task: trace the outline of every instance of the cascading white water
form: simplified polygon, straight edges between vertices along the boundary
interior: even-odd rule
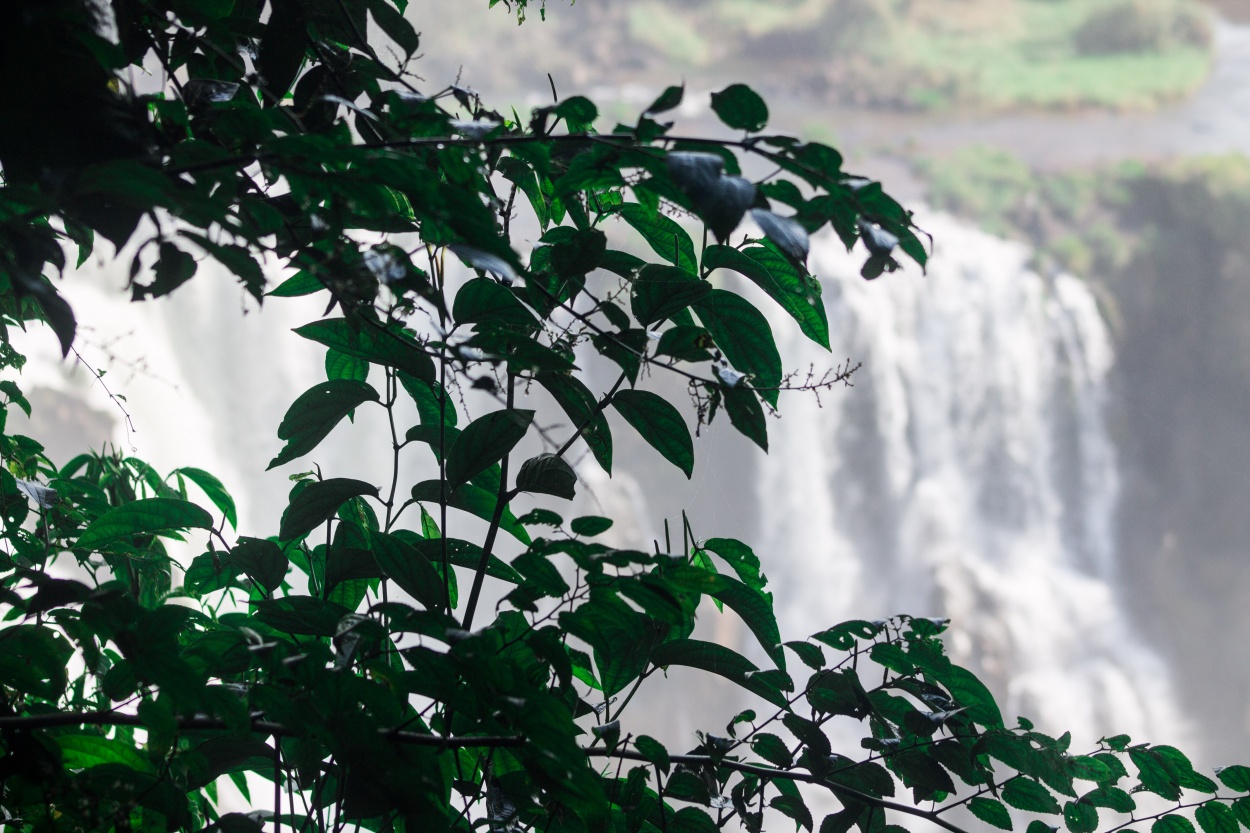
[[[800,637],[848,617],[877,618],[897,612],[951,617],[949,644],[956,660],[977,670],[1004,699],[1006,717],[1022,714],[1057,732],[1069,729],[1088,745],[1103,734],[1126,732],[1142,740],[1181,741],[1186,732],[1172,705],[1167,669],[1136,638],[1117,597],[1114,532],[1117,485],[1114,451],[1104,423],[1105,383],[1114,355],[1094,298],[1084,283],[1068,275],[1045,279],[1027,269],[1028,251],[937,214],[922,219],[937,241],[928,276],[912,269],[868,283],[857,276],[859,257],[848,257],[833,239],[817,239],[810,266],[824,281],[833,355],[806,341],[788,318],[774,319],[779,345],[790,366],[862,360],[852,391],[785,396],[757,482],[761,535],[752,541],[771,576],[785,638]],[[264,535],[285,502],[286,476],[256,469],[280,445],[271,434],[285,404],[319,374],[319,350],[275,326],[274,314],[299,325],[317,312],[278,305],[259,316],[239,316],[239,294],[226,276],[204,276],[153,310],[86,286],[67,287],[84,323],[115,333],[133,332],[131,349],[148,357],[152,372],[119,386],[131,396],[139,426],[134,444],[160,469],[191,463],[217,471],[238,494],[245,533]],[[48,334],[24,381],[65,388]],[[332,442],[321,461],[357,470],[360,456]],[[113,407],[97,388],[89,398],[99,410]]]
[[[1029,251],[941,215],[924,215],[921,223],[937,240],[927,276],[912,268],[869,283],[857,276],[862,253],[849,257],[833,238],[815,241],[810,266],[823,280],[834,358],[862,361],[852,389],[822,396],[788,395],[758,482],[763,539],[756,542],[776,590],[783,633],[793,639],[847,618],[875,619],[894,613],[950,617],[949,648],[956,661],[975,669],[1002,698],[1006,720],[1022,714],[1055,733],[1071,729],[1079,744],[1122,731],[1142,740],[1180,740],[1186,733],[1172,705],[1167,669],[1136,637],[1117,596],[1113,531],[1118,486],[1114,450],[1104,420],[1107,375],[1113,360],[1112,344],[1091,291],[1069,274],[1046,279],[1027,269]],[[781,352],[791,362],[829,364],[831,356],[803,337],[792,322],[776,320]]]

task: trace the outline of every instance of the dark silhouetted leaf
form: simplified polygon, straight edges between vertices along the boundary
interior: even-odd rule
[[[570,524],[570,529],[577,535],[588,537],[593,537],[603,533],[612,527],[613,523],[611,519],[598,516],[583,516],[574,519]]]
[[[581,436],[588,446],[599,465],[610,475],[612,468],[613,447],[611,433],[605,416],[594,396],[581,381],[570,375],[551,373],[539,373],[537,380],[557,402],[569,418],[573,429],[581,431]]]
[[[364,402],[381,400],[374,387],[363,382],[344,379],[334,379],[314,386],[298,397],[288,409],[278,429],[278,437],[287,441],[286,447],[268,464],[268,469],[287,463],[312,451],[333,429],[343,418]]]
[[[753,90],[745,84],[733,84],[721,91],[712,93],[711,104],[713,110],[723,123],[732,128],[756,133],[767,125],[769,114],[765,101]]]
[[[279,589],[285,578],[289,564],[288,560],[279,545],[269,540],[241,537],[238,544],[230,551],[230,557],[236,567],[254,580],[270,594]]]
[[[711,285],[681,268],[651,264],[645,267],[634,282],[631,300],[634,316],[644,327],[672,317],[690,305],[699,301],[711,292]]]
[[[471,484],[465,484],[454,490],[447,490],[447,505],[488,521],[493,517],[497,501],[497,495]],[[440,499],[440,485],[438,479],[419,482],[412,490],[413,499],[420,502],[438,503]],[[509,509],[505,507],[501,521],[500,528],[527,545],[531,542],[528,534]]]
[[[516,488],[522,492],[549,494],[569,500],[574,499],[577,477],[571,466],[556,454],[545,453],[524,462],[516,476]]]
[[[533,410],[506,409],[490,413],[473,421],[460,432],[448,451],[446,465],[446,476],[449,489],[454,490],[506,456],[525,435],[534,417]]]
[[[401,370],[426,383],[434,383],[436,374],[433,362],[423,346],[416,342],[411,335],[394,325],[385,328],[379,323],[362,323],[356,328],[346,319],[325,319],[294,329],[297,334],[343,353]]]
[[[294,496],[282,516],[279,536],[284,542],[303,537],[320,525],[335,517],[340,507],[351,498],[367,495],[378,497],[378,487],[365,482],[346,478],[333,478],[309,483]]]
[[[752,218],[761,228],[769,240],[775,244],[778,249],[792,261],[798,264],[805,263],[810,250],[810,240],[806,229],[793,219],[783,217],[765,209],[753,209]]]
[[[675,407],[662,397],[649,391],[625,390],[614,395],[610,403],[640,435],[667,460],[684,472],[688,478],[692,475],[694,461],[693,442],[686,424]]]
[[[681,104],[684,94],[684,85],[682,86],[668,86],[661,95],[643,112],[649,114],[657,114],[669,111],[677,107]]]
[[[764,315],[751,303],[737,294],[719,289],[713,289],[709,296],[693,305],[693,310],[715,341],[716,345],[735,369],[749,375],[753,386],[759,388],[775,388],[781,384],[782,364],[769,323]],[[759,390],[759,396],[776,408],[779,390]]]
[[[658,667],[681,665],[700,669],[726,678],[777,706],[785,708],[786,698],[777,687],[763,683],[757,676],[758,668],[746,658],[735,652],[718,644],[691,639],[680,639],[658,645],[651,653],[651,662]]]
[[[414,547],[392,535],[375,534],[372,550],[379,566],[385,574],[428,610],[439,610],[446,608],[446,597],[442,577],[427,558]]]
[[[334,637],[340,620],[352,612],[338,603],[307,596],[293,596],[284,598],[254,602],[256,619],[283,633],[324,637]]]
[[[467,282],[457,293],[452,313],[457,322],[463,324],[488,324],[519,328],[523,330],[534,330],[538,325],[538,321],[507,288],[495,281],[487,278],[476,278]]]
[[[766,452],[768,451],[767,422],[763,409],[756,394],[752,391],[741,387],[727,387],[722,389],[724,407],[730,418],[731,422],[738,431]]]

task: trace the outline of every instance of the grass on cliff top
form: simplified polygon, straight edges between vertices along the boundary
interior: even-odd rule
[[[1196,0],[634,0],[629,13],[629,38],[681,66],[723,73],[744,65],[777,73],[778,79],[846,102],[906,108],[962,106],[996,109],[1019,107],[1061,109],[1081,107],[1146,108],[1193,93],[1208,74],[1212,51],[1210,13]]]
[[[1090,170],[1039,173],[1006,152],[985,148],[970,148],[942,158],[920,161],[920,172],[929,182],[928,202],[934,207],[967,218],[993,234],[1026,241],[1036,249],[1035,265],[1044,269],[1056,268],[1086,277],[1108,277],[1122,272],[1146,246],[1168,248],[1179,237],[1205,240],[1204,246],[1228,248],[1244,247],[1246,226],[1250,224],[1250,159],[1240,155],[1202,157],[1149,166],[1134,161]]]

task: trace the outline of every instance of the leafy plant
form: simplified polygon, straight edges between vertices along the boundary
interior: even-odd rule
[[[926,254],[907,213],[876,184],[845,173],[835,149],[766,133],[767,105],[745,84],[715,93],[712,108],[740,139],[681,137],[663,117],[684,98],[671,86],[636,121],[599,132],[596,105],[578,96],[506,118],[458,87],[422,95],[406,67],[420,45],[400,0],[152,2],[114,3],[118,43],[101,37],[85,7],[69,2],[25,6],[7,21],[6,38],[65,57],[48,80],[116,139],[98,146],[59,142],[53,118],[0,126],[0,261],[6,370],[22,368],[8,329],[43,320],[72,351],[76,319],[47,274],[67,269],[66,247],[86,258],[99,234],[131,255],[133,297],[162,297],[192,278],[204,257],[222,262],[254,298],[321,295],[327,312],[295,333],[326,348],[326,377],[295,399],[277,428],[275,467],[300,461],[286,509],[267,529],[237,531],[236,507],[225,485],[199,468],[161,473],[122,453],[86,453],[58,466],[32,438],[0,433],[4,627],[0,627],[0,806],[7,824],[33,831],[293,831],[486,829],[704,831],[735,825],[758,831],[777,814],[813,831],[814,789],[830,798],[821,833],[883,833],[911,817],[955,831],[969,818],[1007,829],[1029,817],[1062,817],[1072,833],[1089,833],[1152,792],[1166,803],[1143,811],[1158,833],[1191,831],[1186,807],[1206,833],[1229,833],[1249,816],[1250,770],[1234,766],[1208,779],[1177,750],[1111,737],[1083,756],[1022,720],[1009,728],[984,685],[944,656],[940,620],[849,621],[803,639],[782,641],[761,562],[744,542],[693,535],[644,553],[596,543],[611,519],[562,516],[548,507],[575,496],[579,479],[567,456],[580,442],[606,472],[614,465],[610,407],[660,455],[690,476],[696,449],[682,410],[647,385],[672,376],[686,382],[697,425],[725,410],[736,429],[763,447],[779,391],[814,386],[783,374],[768,320],[717,274],[730,269],[757,286],[810,338],[827,346],[828,321],[806,262],[808,235],[829,224],[848,247],[864,240],[866,278],[897,268],[897,251],[923,264]],[[628,707],[643,684],[673,666],[721,676],[758,703],[689,749],[630,731]],[[375,442],[394,472],[382,485],[324,473],[308,458],[344,417],[381,408],[391,431]],[[765,669],[731,648],[693,637],[702,597],[736,613],[758,641]],[[151,61],[164,68],[166,86],[154,94],[126,88],[118,69]],[[271,811],[234,812],[217,792],[227,777],[250,803],[254,786],[272,788]],[[763,157],[785,175],[754,182],[742,177],[739,155]],[[835,718],[861,724],[860,748],[834,748]],[[426,480],[400,482],[401,460],[429,453]],[[604,391],[582,367],[596,356],[620,371]],[[532,221],[540,241],[522,257],[514,248],[516,223]],[[469,421],[463,395],[492,396],[493,409]],[[204,547],[186,566],[170,557],[169,540]],[[503,589],[495,611],[479,610],[487,581]],[[7,404],[29,410],[19,385],[0,382]],[[271,289],[264,275],[281,264],[295,272]],[[518,515],[522,492],[553,500]],[[365,39],[372,22],[391,49]]]

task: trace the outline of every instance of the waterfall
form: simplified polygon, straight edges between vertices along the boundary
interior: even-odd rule
[[[1070,275],[1045,278],[1027,269],[1029,251],[940,215],[926,215],[921,222],[937,241],[927,276],[914,267],[869,283],[857,276],[860,255],[848,257],[834,238],[816,239],[810,267],[823,279],[833,354],[807,341],[784,315],[773,319],[781,351],[790,367],[862,361],[851,390],[783,396],[780,420],[770,422],[771,453],[758,464],[755,548],[772,580],[784,637],[799,638],[848,617],[874,619],[900,612],[951,618],[948,645],[955,659],[983,676],[1001,699],[1007,720],[1023,714],[1056,734],[1070,728],[1087,747],[1101,735],[1125,732],[1141,740],[1193,743],[1175,710],[1167,668],[1137,637],[1118,596],[1114,522],[1118,489],[1115,453],[1104,420],[1107,375],[1114,359],[1111,341],[1089,287]],[[284,473],[259,470],[280,445],[272,435],[284,405],[320,375],[321,349],[283,331],[316,317],[319,310],[298,303],[268,304],[262,315],[240,315],[241,294],[228,276],[203,275],[171,298],[138,306],[80,275],[64,285],[84,327],[84,353],[112,371],[106,380],[128,397],[138,431],[130,436],[116,418],[114,441],[166,470],[175,465],[198,465],[219,473],[240,500],[241,533],[268,535],[290,488]],[[20,383],[81,398],[92,413],[118,414],[115,406],[81,369],[60,361],[52,335],[37,329],[25,337],[33,358]],[[645,458],[639,458],[612,479],[587,479],[584,511],[607,512],[622,519],[620,534],[642,539],[652,518],[636,484],[615,497]],[[381,477],[352,444],[334,437],[316,457],[340,476]],[[146,356],[146,369],[128,374],[124,359]],[[627,522],[620,501],[637,508]],[[348,434],[373,436],[366,425]]]
[[[849,257],[833,237],[816,242],[809,265],[822,279],[830,321],[832,356],[805,339],[791,321],[775,321],[781,351],[791,364],[823,366],[846,357],[864,364],[853,376],[854,389],[820,396],[787,394],[758,483],[762,536],[756,543],[775,587],[783,633],[793,639],[847,618],[875,619],[898,612],[952,619],[947,644],[954,659],[980,674],[1001,699],[1006,721],[1025,714],[1044,731],[1072,730],[1078,744],[1123,731],[1141,740],[1183,740],[1186,733],[1174,709],[1166,667],[1137,638],[1118,597],[1114,526],[1118,485],[1114,449],[1104,421],[1107,375],[1114,359],[1111,341],[1089,287],[1070,274],[1045,278],[1028,269],[1029,251],[941,215],[927,214],[920,224],[934,235],[936,247],[926,276],[914,267],[869,283],[857,276],[862,253]]]

